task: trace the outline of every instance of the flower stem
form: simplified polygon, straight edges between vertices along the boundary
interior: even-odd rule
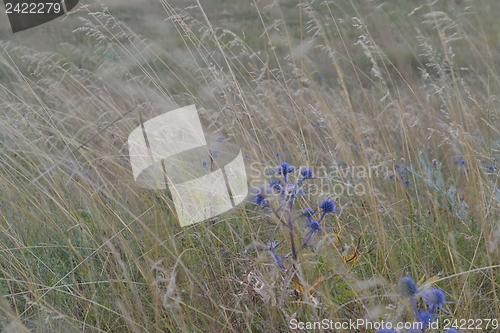
[[[294,263],[297,262],[297,252],[294,237],[293,227],[293,223],[290,210],[288,210],[288,225],[290,237],[291,247],[292,252],[292,256]]]

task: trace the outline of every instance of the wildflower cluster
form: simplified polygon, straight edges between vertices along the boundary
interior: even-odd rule
[[[405,186],[411,185],[411,180],[408,179],[407,171],[405,166],[397,164],[395,165],[396,173],[398,174],[394,174],[394,173],[389,174],[389,179],[394,179],[401,181]]]
[[[493,174],[497,172],[498,170],[497,165],[497,161],[494,157],[491,164],[487,164],[485,168],[487,173],[489,174]]]
[[[292,257],[296,260],[299,251],[309,245],[315,235],[323,231],[324,222],[327,215],[336,212],[337,208],[335,204],[332,200],[328,199],[323,200],[320,204],[309,203],[309,207],[302,210],[294,207],[300,197],[305,197],[309,190],[308,181],[314,179],[313,171],[308,168],[295,168],[284,162],[279,165],[274,173],[280,177],[256,189],[255,197],[253,203],[262,208],[267,210],[277,218],[280,222],[277,229],[271,235],[269,245],[265,250],[270,251],[274,258],[276,263],[281,269],[285,270],[284,261],[287,256],[281,257],[275,252],[279,244],[273,238],[276,231],[284,226],[289,232]],[[301,247],[297,248],[295,244],[295,237],[294,222],[298,219],[302,219],[306,222],[305,229],[307,232]]]
[[[457,168],[460,172],[466,173],[470,172],[470,169],[466,160],[462,157],[456,157],[452,159]]]
[[[465,159],[460,157],[456,157],[458,158],[454,158],[453,160],[456,165],[460,167],[464,167],[467,163]]]
[[[409,299],[412,305],[414,312],[416,321],[413,322],[412,327],[405,331],[407,333],[425,333],[439,317],[438,311],[441,311],[445,313],[449,313],[442,307],[447,303],[444,292],[440,289],[435,288],[424,291],[420,290],[416,283],[412,278],[407,276],[400,279],[398,283],[398,291],[400,296]],[[418,309],[416,298],[421,297],[427,307],[426,309]],[[395,330],[387,328],[382,328],[377,331],[377,333],[395,333]],[[455,329],[451,328],[443,332],[448,333],[459,333]]]

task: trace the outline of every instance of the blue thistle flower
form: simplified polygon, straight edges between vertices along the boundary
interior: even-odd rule
[[[308,169],[304,169],[301,171],[301,175],[303,176],[303,179],[311,179],[313,177],[313,173],[311,169],[307,168]]]
[[[446,330],[445,333],[459,333],[456,329],[450,328]]]
[[[303,244],[302,245],[303,248],[308,245],[309,242],[312,237],[317,233],[322,231],[320,224],[320,221],[317,221],[311,218],[308,218],[309,225],[306,227],[310,229]]]
[[[315,213],[316,215],[316,211],[308,207],[309,208],[306,208],[302,211],[303,215],[307,217],[312,217]]]
[[[318,232],[322,230],[319,222],[311,219],[309,222],[309,227],[314,233]]]
[[[397,284],[399,294],[404,297],[409,297],[409,298],[414,310],[417,317],[419,316],[418,308],[417,307],[414,297],[415,294],[418,293],[419,289],[416,283],[411,277],[407,276],[402,278],[398,281],[398,286]]]
[[[437,316],[431,312],[423,311],[421,311],[417,319],[420,322],[423,324],[423,328],[427,328],[428,327],[430,323],[432,323]]]
[[[308,220],[308,221],[312,219],[312,216],[316,213],[313,209],[309,208],[305,208],[302,213],[304,217],[305,216]]]
[[[422,296],[430,308],[430,312],[433,313],[436,309],[440,309],[445,312],[448,313],[443,307],[444,304],[449,303],[445,301],[445,295],[443,291],[439,289],[431,289],[427,291],[422,295]]]
[[[271,189],[277,194],[283,193],[284,189],[280,182],[280,180],[275,180],[269,183]]]
[[[330,213],[334,212],[336,207],[334,202],[332,200],[328,199],[324,200],[323,200],[319,207],[320,207],[323,213]]]
[[[302,170],[301,171],[302,178],[298,181],[298,185],[301,186],[304,181],[308,179],[312,179],[313,177],[313,173],[311,169],[307,168]]]
[[[254,201],[255,204],[259,206],[262,206],[267,207],[268,205],[267,201],[265,199],[262,195],[258,194],[256,194]]]
[[[392,173],[389,174],[388,178],[392,180],[393,179],[399,180],[400,181],[406,186],[410,185],[413,183],[408,179],[406,179],[407,175],[407,170],[408,168],[403,165],[397,164],[396,163],[395,168],[397,171],[397,173],[396,174]]]
[[[287,182],[287,174],[288,174],[294,171],[294,167],[293,169],[288,163],[284,162],[278,167],[277,172],[278,174],[283,175],[285,183]]]
[[[398,283],[398,291],[401,296],[406,297],[411,297],[415,295],[418,291],[418,287],[416,283],[411,277],[407,276],[402,278],[401,278]]]
[[[284,162],[279,166],[278,165],[277,172],[279,174],[286,174],[293,171],[293,169],[288,163]]]
[[[326,214],[334,212],[336,208],[335,204],[332,200],[328,199],[324,200],[323,200],[321,204],[319,206],[322,212],[320,219],[319,218],[318,223],[321,222]]]

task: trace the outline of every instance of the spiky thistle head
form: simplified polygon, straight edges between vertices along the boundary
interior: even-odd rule
[[[334,202],[332,200],[328,199],[324,200],[323,200],[319,207],[320,207],[323,213],[330,213],[334,212],[336,207]]]
[[[309,208],[305,208],[302,212],[302,215],[306,217],[309,221],[311,219],[316,212],[312,209],[308,207]]]
[[[259,206],[267,206],[268,204],[264,197],[260,194],[256,194],[255,196],[254,203]]]
[[[277,174],[283,175],[284,182],[286,183],[287,181],[287,176],[288,174],[293,172],[294,170],[295,169],[288,164],[289,163],[283,162],[277,169]]]
[[[435,288],[437,289],[431,289],[425,292],[422,296],[425,300],[428,305],[429,305],[431,313],[435,311],[435,310],[439,308],[445,312],[447,312],[443,307],[443,305],[447,303],[445,299],[445,295],[443,291],[439,289]]]
[[[313,173],[311,169],[307,168],[308,169],[303,169],[301,172],[301,174],[304,180],[305,179],[312,179],[313,177]]]
[[[308,217],[308,224],[307,228],[310,229],[302,246],[302,248],[307,247],[305,246],[309,245],[309,242],[314,235],[322,231],[320,223],[320,221],[315,220],[310,217]]]
[[[315,233],[321,231],[321,227],[319,221],[318,221],[311,219],[309,221],[309,227],[311,230],[311,231]]]
[[[413,297],[418,291],[418,287],[416,283],[411,277],[407,276],[402,278],[401,278],[398,283],[398,291],[401,296],[406,297]]]
[[[288,164],[288,163],[284,162],[279,166],[278,165],[277,173],[280,174],[285,175],[289,173],[293,172],[294,169]]]
[[[280,182],[280,180],[275,180],[269,183],[270,188],[275,192],[273,193],[279,194],[283,192],[283,188]]]
[[[423,311],[421,311],[418,316],[418,321],[422,323],[423,327],[426,328],[432,323],[437,316],[431,312]]]

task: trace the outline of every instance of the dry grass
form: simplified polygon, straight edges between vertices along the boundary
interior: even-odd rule
[[[407,308],[397,295],[396,282],[404,275],[429,278],[443,271],[435,284],[446,292],[450,319],[500,318],[498,297],[500,242],[498,170],[488,169],[499,156],[499,112],[498,37],[494,25],[495,1],[439,1],[414,8],[402,0],[390,5],[383,1],[282,4],[270,1],[256,3],[243,13],[219,13],[214,2],[180,10],[162,0],[138,33],[128,27],[136,22],[132,11],[124,24],[96,5],[80,8],[72,17],[75,30],[68,41],[45,53],[49,46],[27,47],[22,38],[37,40],[30,35],[0,44],[0,283],[5,302],[0,305],[5,332],[22,326],[34,332],[287,332],[289,320],[342,320],[362,318],[400,320]],[[247,204],[215,220],[182,229],[177,223],[168,192],[138,189],[133,180],[126,143],[129,133],[144,120],[191,103],[196,105],[209,138],[219,135],[243,149],[250,177],[258,177],[254,167],[275,166],[284,160],[294,165],[331,166],[334,161],[381,171],[367,178],[343,177],[338,184],[363,185],[367,193],[335,197],[342,214],[328,219],[336,231],[324,231],[317,246],[300,253],[298,265],[300,282],[306,287],[318,284],[299,301],[290,284],[291,275],[276,268],[268,254],[256,250],[256,244],[263,244],[273,228],[255,205]],[[396,164],[407,167],[408,186],[388,176],[397,172]],[[360,240],[359,258],[347,262]],[[324,192],[313,199],[319,201],[333,195]],[[334,240],[338,236],[346,246],[339,249]]]

